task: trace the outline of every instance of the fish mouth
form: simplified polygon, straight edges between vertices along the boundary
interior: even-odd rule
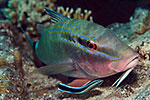
[[[140,55],[136,54],[134,56],[127,60],[127,64],[125,64],[123,68],[124,68],[123,71],[124,71],[131,68],[135,67],[139,62],[139,56]]]

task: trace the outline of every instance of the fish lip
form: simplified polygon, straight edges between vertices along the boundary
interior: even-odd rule
[[[131,68],[135,67],[139,62],[139,54],[136,54],[130,59],[126,61],[129,62],[125,65],[124,66],[123,68],[125,68],[121,71],[124,71]]]

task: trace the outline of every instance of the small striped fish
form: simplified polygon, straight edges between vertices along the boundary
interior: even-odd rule
[[[125,71],[125,73],[112,85],[116,85],[116,87],[123,81],[138,63],[138,59],[139,55],[133,51],[130,47],[123,43],[116,37],[112,31],[102,26],[95,23],[83,20],[75,19],[70,19],[56,12],[45,7],[46,11],[50,16],[54,24],[50,26],[45,26],[38,23],[37,28],[41,36],[40,40],[38,42],[34,42],[29,38],[25,32],[24,33],[28,41],[33,48],[38,58],[46,64],[46,66],[37,69],[33,72],[37,72],[48,75],[61,74],[68,76],[78,78],[71,83],[67,84],[61,83],[59,87],[60,91],[69,93],[78,94],[82,94],[87,92],[98,84],[102,84],[104,82],[99,78],[107,77],[115,74],[121,72]]]

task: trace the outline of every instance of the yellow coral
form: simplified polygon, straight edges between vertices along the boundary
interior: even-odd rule
[[[44,11],[43,7],[47,7],[53,10],[55,10],[56,6],[55,8],[54,2],[57,0],[9,0],[8,3],[8,8],[3,9],[2,11],[5,16],[6,17],[12,21],[13,23],[17,25],[17,27],[23,27],[26,32],[30,33],[30,34],[35,36],[38,33],[36,29],[36,24],[40,23],[45,24],[49,21],[49,17]]]
[[[63,15],[68,17],[69,18],[79,19],[88,20],[89,18],[89,21],[93,22],[93,18],[94,17],[90,16],[92,12],[90,9],[89,11],[85,9],[84,12],[85,13],[82,13],[81,8],[77,8],[74,12],[74,10],[72,7],[69,11],[69,7],[68,6],[65,10],[64,7],[60,6],[61,7],[57,7],[57,12],[63,14]]]
[[[13,23],[17,25],[17,27],[23,27],[26,33],[30,33],[30,36],[35,38],[33,39],[36,40],[37,40],[39,35],[36,28],[36,24],[40,24],[39,23],[49,26],[50,24],[51,26],[50,19],[49,15],[46,14],[44,9],[43,8],[43,7],[47,7],[53,10],[56,10],[56,8],[54,4],[55,1],[56,3],[56,0],[9,0],[8,3],[8,8],[6,8],[2,10],[5,16],[6,17],[12,21]],[[86,20],[93,21],[93,20],[92,16],[90,16],[92,12],[87,10],[84,10],[84,13],[82,13],[81,8],[77,8],[75,11],[73,8],[69,9],[68,6],[65,10],[63,7],[57,7],[57,12],[62,14],[70,18],[81,19]]]

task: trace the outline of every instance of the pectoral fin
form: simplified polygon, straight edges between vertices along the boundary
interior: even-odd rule
[[[44,30],[48,27],[42,24],[37,24],[37,26],[36,26],[38,31],[40,34],[44,34]]]
[[[67,63],[63,64],[56,64],[44,66],[36,69],[31,73],[40,73],[46,75],[52,75],[65,72],[67,71],[71,71],[74,70],[73,63]]]
[[[58,90],[62,91],[63,92],[77,94],[83,94],[87,92],[96,86],[96,85],[104,83],[103,82],[103,80],[97,79],[99,80],[94,80],[82,79],[78,79],[76,80],[75,80],[67,85],[66,85],[62,83],[60,83]]]

